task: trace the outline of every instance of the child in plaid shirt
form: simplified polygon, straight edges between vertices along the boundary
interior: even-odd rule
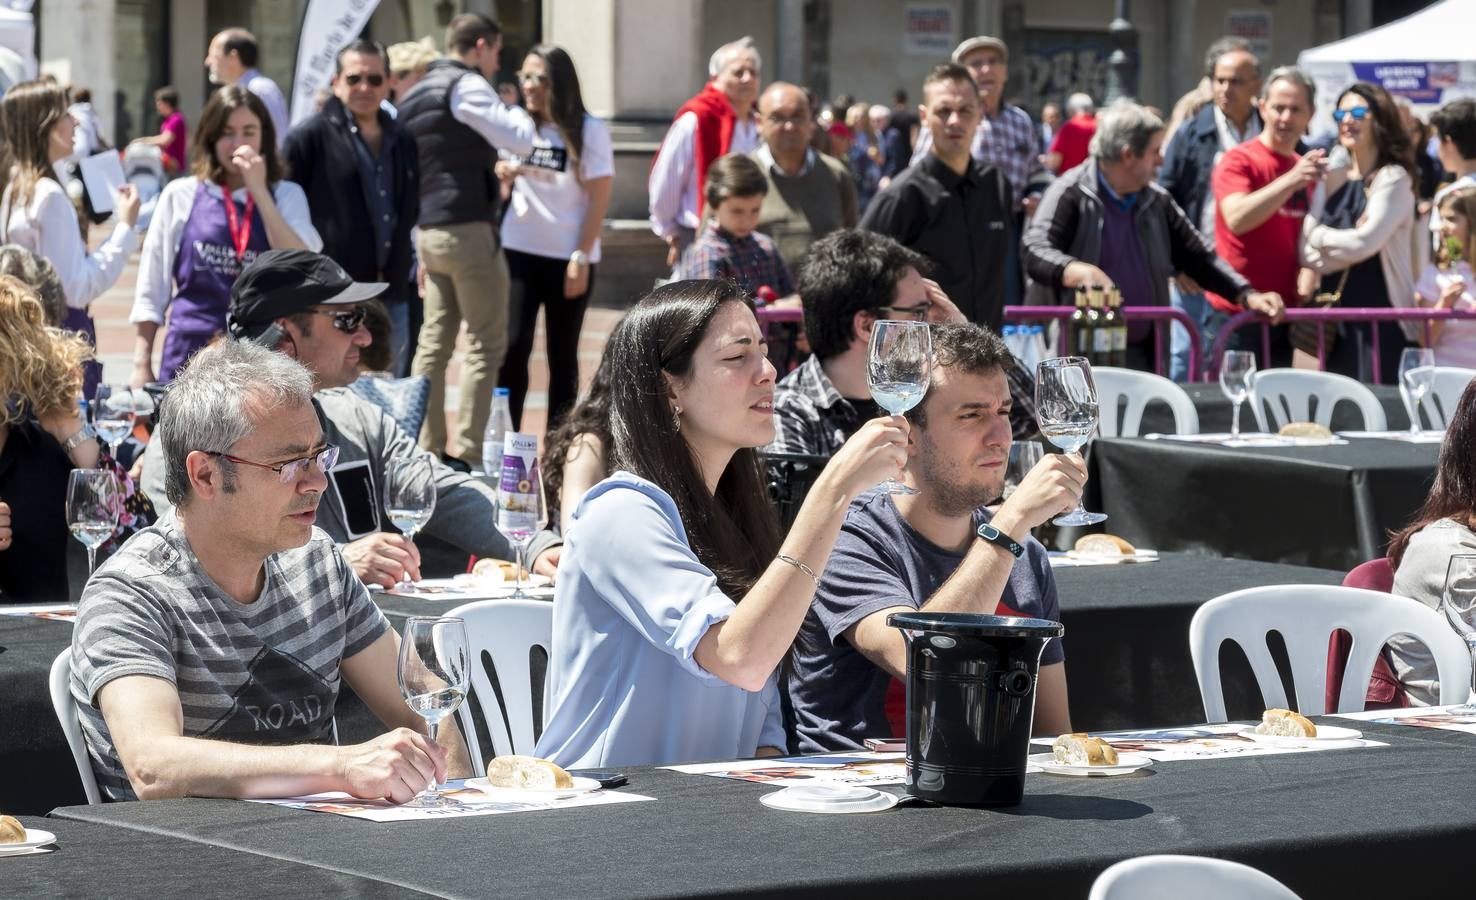
[[[681,279],[733,279],[751,296],[760,297],[760,289],[767,287],[773,295],[760,298],[769,302],[795,294],[793,282],[772,238],[756,231],[764,198],[768,190],[767,180],[758,163],[744,155],[730,154],[720,158],[709,167],[705,187],[705,203],[710,215],[699,235],[683,254],[678,273]]]

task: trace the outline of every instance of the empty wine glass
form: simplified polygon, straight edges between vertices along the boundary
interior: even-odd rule
[[[455,617],[409,617],[404,626],[396,675],[402,695],[411,709],[426,720],[429,740],[435,744],[440,723],[462,704],[468,689],[468,642],[463,619]],[[404,806],[420,808],[440,808],[460,805],[458,800],[441,795],[434,774],[429,785]]]
[[[1043,448],[1036,440],[1016,441],[1011,446],[1002,489],[1001,500],[1007,500],[1025,477],[1042,458]]]
[[[1036,380],[1037,420],[1041,433],[1057,447],[1069,453],[1077,453],[1090,439],[1098,424],[1099,411],[1098,400],[1088,361],[1081,357],[1059,357],[1042,361],[1037,365]],[[1106,520],[1106,514],[1085,511],[1080,499],[1074,511],[1051,520],[1057,525],[1090,525]]]
[[[1249,395],[1257,368],[1256,356],[1253,352],[1229,350],[1225,352],[1219,372],[1219,377],[1222,390],[1225,395],[1233,404],[1231,439],[1238,439],[1240,435],[1240,415],[1241,405]]]
[[[1415,436],[1420,433],[1420,409],[1422,401],[1433,385],[1435,370],[1435,357],[1432,349],[1424,348],[1407,348],[1402,351],[1399,366],[1399,373],[1411,422],[1410,435]]]
[[[932,359],[931,331],[928,323],[910,320],[879,320],[873,323],[867,365],[868,385],[874,401],[893,415],[901,415],[921,401],[930,383]],[[893,478],[889,478],[878,487],[889,494],[914,494],[918,492]]]
[[[71,533],[87,548],[89,576],[94,570],[96,550],[112,536],[119,520],[121,503],[117,483],[112,472],[105,469],[74,469],[69,474],[66,502],[66,516]]]
[[[412,542],[417,532],[432,518],[436,500],[436,486],[431,458],[427,454],[388,460],[385,474],[385,509],[392,523]],[[405,571],[395,589],[403,592],[414,590]]]
[[[498,488],[498,506],[496,526],[514,548],[515,588],[512,598],[526,598],[524,573],[526,550],[532,538],[547,526],[547,504],[538,458],[537,435],[513,432],[506,437]]]
[[[94,401],[91,410],[94,429],[109,447],[112,458],[117,459],[119,446],[132,430],[137,408],[133,390],[126,385],[110,384],[99,384],[95,390]]]
[[[1466,705],[1470,708],[1476,700],[1476,555],[1457,554],[1450,557],[1440,608],[1455,631],[1465,642],[1473,658],[1472,681],[1472,692]]]

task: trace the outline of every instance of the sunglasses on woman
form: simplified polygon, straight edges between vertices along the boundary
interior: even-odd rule
[[[518,73],[518,79],[520,83],[525,84],[547,85],[549,81],[549,77],[545,74],[531,73]]]
[[[372,73],[365,75],[356,73],[343,76],[346,84],[350,86],[357,86],[362,82],[367,80],[368,84],[373,87],[380,87],[384,82],[385,78],[382,74]]]
[[[1349,109],[1337,109],[1333,111],[1332,115],[1336,123],[1342,123],[1344,119],[1350,116],[1356,121],[1360,121],[1366,118],[1370,112],[1369,107],[1364,106],[1360,106]]]

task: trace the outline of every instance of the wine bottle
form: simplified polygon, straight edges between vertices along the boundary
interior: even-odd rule
[[[1075,309],[1070,318],[1070,333],[1073,337],[1074,355],[1089,358],[1092,345],[1092,337],[1088,320],[1087,307],[1088,301],[1086,288],[1077,288],[1075,296]]]
[[[1112,365],[1118,367],[1126,367],[1127,361],[1128,325],[1125,317],[1122,312],[1123,300],[1120,290],[1113,288],[1109,296],[1110,306],[1115,324],[1112,330]]]
[[[1112,341],[1111,324],[1106,317],[1107,312],[1105,291],[1098,288],[1092,291],[1088,303],[1088,316],[1092,323],[1093,333],[1092,351],[1088,358],[1092,366],[1104,366],[1110,364]]]

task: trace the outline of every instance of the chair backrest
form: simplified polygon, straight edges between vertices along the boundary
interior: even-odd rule
[[[810,489],[823,471],[829,457],[805,454],[767,453],[758,454],[764,466],[765,482],[770,501],[774,506],[779,519],[782,531],[787,533]]]
[[[1376,658],[1365,697],[1365,709],[1401,708],[1408,706],[1409,701],[1385,653],[1381,652]],[[1344,672],[1352,644],[1351,636],[1343,630],[1335,630],[1329,640],[1328,659],[1328,678],[1324,691],[1325,708],[1336,710],[1344,681]],[[1387,594],[1393,591],[1394,571],[1388,557],[1381,557],[1360,564],[1350,571],[1342,581],[1343,586],[1370,590]]]
[[[1333,411],[1338,402],[1346,400],[1356,404],[1363,415],[1365,431],[1383,431],[1387,429],[1386,415],[1379,400],[1369,388],[1354,379],[1336,373],[1299,369],[1270,369],[1256,373],[1251,390],[1250,401],[1257,425],[1263,431],[1274,431],[1291,422],[1312,421],[1330,428]],[[1311,401],[1314,397],[1318,400],[1315,420],[1311,411]],[[1269,424],[1263,408],[1269,404],[1271,411],[1271,421],[1275,424]]]
[[[1098,394],[1100,435],[1106,437],[1133,437],[1139,434],[1144,410],[1150,401],[1161,401],[1168,405],[1173,415],[1176,434],[1199,434],[1199,423],[1197,411],[1189,395],[1171,380],[1157,374],[1115,367],[1093,367],[1092,375]],[[1126,397],[1126,406],[1119,418],[1119,403]]]
[[[1436,366],[1431,389],[1421,401],[1421,406],[1430,424],[1438,430],[1447,427],[1462,394],[1468,385],[1476,375],[1476,369]],[[1405,391],[1402,383],[1400,391]]]
[[[1250,866],[1226,860],[1180,855],[1151,855],[1121,861],[1104,870],[1094,883],[1088,900],[1177,900],[1191,896],[1197,900],[1299,900],[1298,895],[1274,878]]]
[[[482,600],[459,606],[445,615],[463,618],[472,657],[470,668],[472,689],[493,744],[493,755],[532,754],[536,743],[535,722],[543,722],[543,710],[535,710],[531,656],[535,646],[548,653],[552,637],[552,604],[546,600]],[[456,714],[468,746],[475,775],[484,776],[486,760],[478,739],[471,704],[463,703]],[[539,691],[546,700],[546,691]]]
[[[424,422],[429,404],[430,382],[426,376],[418,375],[400,379],[369,375],[363,375],[348,386],[351,391],[379,407],[394,420],[412,440],[417,438]]]
[[[79,721],[76,705],[70,690],[70,667],[71,651],[70,647],[61,652],[54,660],[49,673],[49,690],[54,711],[69,747],[89,804],[101,804],[100,793]]]
[[[1294,708],[1306,715],[1363,710],[1366,689],[1378,654],[1391,637],[1405,633],[1426,644],[1436,662],[1442,705],[1466,702],[1470,691],[1471,658],[1464,644],[1439,613],[1412,599],[1355,588],[1319,585],[1279,585],[1246,589],[1217,597],[1198,608],[1190,623],[1190,650],[1208,723],[1228,721],[1219,667],[1220,646],[1227,639],[1240,645],[1251,666],[1266,708]],[[1327,654],[1332,631],[1342,628],[1353,636],[1337,708],[1329,711],[1326,706]],[[1297,701],[1294,707],[1289,704],[1266,638],[1272,630],[1279,633],[1285,645]]]

